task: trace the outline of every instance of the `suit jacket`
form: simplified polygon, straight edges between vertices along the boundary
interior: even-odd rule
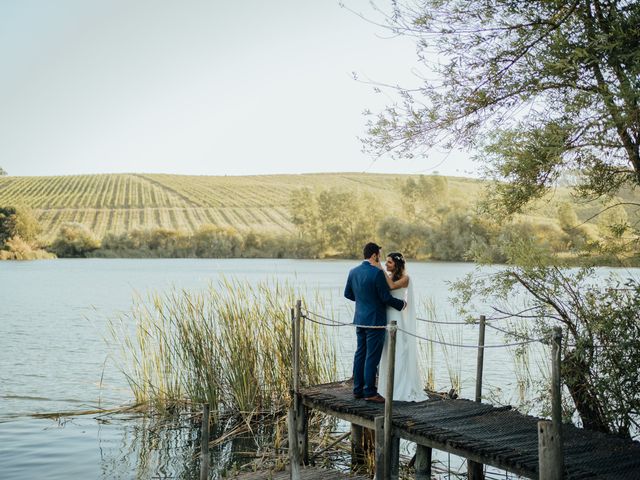
[[[392,296],[383,271],[369,263],[366,259],[362,264],[350,271],[344,293],[346,298],[356,302],[354,321],[355,325],[376,326],[383,326],[387,324],[386,311],[387,305],[401,311],[405,302]]]

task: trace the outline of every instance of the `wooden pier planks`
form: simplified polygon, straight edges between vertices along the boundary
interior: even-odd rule
[[[524,415],[505,407],[498,408],[466,400],[432,399],[422,402],[394,402],[393,424],[396,435],[415,442],[531,478],[538,478],[538,449],[537,426],[538,418]],[[564,425],[564,440],[565,474],[567,478],[640,479],[640,443],[626,440],[610,435],[580,429],[570,425]],[[371,428],[375,417],[384,415],[384,405],[367,403],[353,398],[350,386],[342,382],[302,388],[300,392],[304,404],[351,422]]]

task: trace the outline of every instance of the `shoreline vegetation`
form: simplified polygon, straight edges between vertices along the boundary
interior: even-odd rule
[[[491,182],[436,175],[327,174],[257,176],[249,177],[195,177],[176,175],[121,175],[86,175],[66,177],[0,177],[0,259],[101,258],[359,258],[361,245],[374,237],[388,251],[401,250],[408,259],[420,260],[507,263],[513,246],[523,241],[532,242],[552,263],[565,266],[593,265],[612,266],[640,266],[640,247],[631,223],[638,214],[634,192],[622,192],[620,198],[577,203],[566,188],[559,186],[552,195],[536,202],[524,213],[503,218],[489,212],[487,192]]]
[[[130,313],[110,322],[106,341],[112,351],[111,356],[127,380],[135,401],[135,409],[151,417],[163,418],[186,431],[200,432],[202,404],[210,405],[210,419],[216,439],[209,442],[214,448],[221,448],[245,437],[253,438],[250,450],[257,449],[256,459],[262,468],[266,462],[271,468],[281,468],[286,461],[287,413],[291,399],[291,380],[293,373],[292,321],[289,309],[303,295],[287,282],[267,281],[253,285],[245,281],[223,279],[203,291],[188,291],[175,288],[164,293],[136,299]],[[302,381],[306,384],[321,384],[337,380],[337,358],[335,340],[316,324],[307,324],[302,334]],[[312,443],[327,444],[336,422],[321,415],[310,417]],[[310,308],[326,309],[317,297],[311,299]],[[187,455],[187,459],[198,466],[199,458]],[[217,467],[228,471],[230,464]],[[228,456],[220,462],[230,463]]]

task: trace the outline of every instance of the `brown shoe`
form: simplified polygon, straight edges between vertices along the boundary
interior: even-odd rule
[[[377,394],[374,396],[365,398],[364,400],[368,402],[377,403],[383,403],[385,402],[385,398],[378,394]]]

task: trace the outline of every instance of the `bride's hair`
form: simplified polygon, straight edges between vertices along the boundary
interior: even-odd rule
[[[392,280],[395,281],[399,280],[404,274],[405,266],[406,262],[401,252],[390,252],[387,256],[392,259],[395,265],[395,269],[392,275]]]

